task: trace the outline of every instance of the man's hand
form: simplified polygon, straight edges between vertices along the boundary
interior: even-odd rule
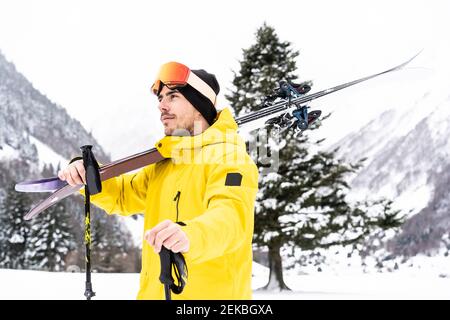
[[[159,253],[162,245],[168,249],[176,253],[179,252],[184,253],[188,251],[190,246],[190,242],[185,233],[182,229],[181,226],[169,220],[165,220],[157,225],[153,228],[145,232],[144,238],[154,249],[156,253]]]
[[[67,181],[68,185],[74,186],[82,184],[86,184],[86,174],[83,162],[83,160],[77,160],[70,164],[64,169],[59,171],[58,174],[59,179],[63,181]]]

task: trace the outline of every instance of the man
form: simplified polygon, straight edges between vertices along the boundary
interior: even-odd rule
[[[159,280],[160,271],[159,252],[163,246],[174,252],[181,252],[185,258],[188,270],[187,284],[180,295],[172,295],[172,299],[251,299],[252,241],[254,218],[254,203],[258,186],[258,169],[247,153],[244,142],[237,133],[237,126],[229,110],[225,109],[218,113],[215,107],[216,98],[220,88],[215,76],[203,70],[191,70],[180,63],[170,62],[163,65],[151,90],[158,96],[161,123],[162,122],[166,136],[156,143],[157,150],[167,159],[144,168],[137,173],[124,175],[103,182],[102,193],[92,196],[91,201],[111,214],[131,215],[137,213],[144,213],[144,242],[142,250],[142,266],[138,299],[164,299],[164,289]],[[57,175],[71,185],[85,183],[85,173],[82,161],[75,161]]]

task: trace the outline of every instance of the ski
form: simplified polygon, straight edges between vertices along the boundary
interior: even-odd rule
[[[142,167],[152,163],[156,158],[158,161],[163,158],[159,153],[156,148],[152,148],[152,149],[112,162],[106,165],[100,166],[100,172],[101,180],[103,181],[116,176]],[[21,192],[54,192],[68,185],[67,182],[61,180],[57,177],[53,177],[37,180],[33,180],[17,183],[15,186],[15,190]],[[84,185],[80,185],[81,188]]]
[[[62,181],[57,177],[40,180],[29,181],[16,184],[15,189],[20,192],[46,192],[53,191],[53,193],[35,206],[25,215],[25,220],[30,220],[55,203],[79,191],[85,185],[70,186],[66,181]],[[151,149],[113,162],[100,167],[100,176],[101,182],[120,175],[146,166],[160,161],[164,159],[163,157],[155,147]]]
[[[394,71],[400,70],[420,54],[419,52],[407,61],[399,65],[379,73],[374,74],[352,81],[333,87],[308,95],[304,95],[300,94],[296,97],[290,97],[289,101],[281,101],[272,105],[268,105],[260,110],[245,115],[236,119],[236,123],[241,127],[247,124],[257,120],[268,118],[267,120],[282,116],[291,111],[302,107],[302,105],[316,99],[330,94],[357,84]]]
[[[267,97],[260,109],[235,119],[240,129],[256,123],[262,121],[263,125],[258,125],[257,128],[268,125],[272,125],[284,130],[291,129],[302,132],[308,129],[321,115],[321,110],[316,110],[308,112],[309,107],[306,104],[311,101],[376,77],[401,69],[409,63],[421,53],[419,52],[410,59],[403,63],[390,69],[355,80],[311,94],[307,94],[311,88],[306,85],[302,87],[286,82],[280,82],[280,86],[275,90],[275,94]],[[84,185],[71,186],[57,177],[38,180],[27,181],[16,184],[15,189],[20,192],[52,192],[52,194],[33,207],[25,216],[25,220],[30,220],[55,203],[79,191]],[[110,163],[100,167],[100,174],[101,182],[125,173],[147,166],[165,159],[155,147],[148,150]]]

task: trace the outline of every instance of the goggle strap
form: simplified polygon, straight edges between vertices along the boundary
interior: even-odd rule
[[[188,78],[187,83],[189,84],[198,91],[209,99],[213,104],[215,107],[216,99],[216,94],[212,88],[193,72],[191,71]]]

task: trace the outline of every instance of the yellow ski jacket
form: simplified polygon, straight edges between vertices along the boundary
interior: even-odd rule
[[[149,230],[162,221],[168,219],[183,222],[187,225],[182,227],[190,242],[190,250],[184,254],[188,270],[188,276],[185,288],[180,295],[172,294],[172,299],[251,299],[252,255],[252,241],[254,221],[254,203],[258,187],[258,169],[246,151],[245,143],[237,133],[237,125],[228,109],[224,109],[219,114],[217,121],[201,134],[194,136],[167,136],[156,143],[156,147],[166,159],[160,162],[146,167],[136,173],[123,175],[103,182],[102,192],[91,197],[92,202],[110,214],[130,215],[137,213],[144,213],[144,231]],[[165,299],[164,288],[159,280],[160,270],[160,257],[145,240],[142,249],[142,266],[138,299]]]

